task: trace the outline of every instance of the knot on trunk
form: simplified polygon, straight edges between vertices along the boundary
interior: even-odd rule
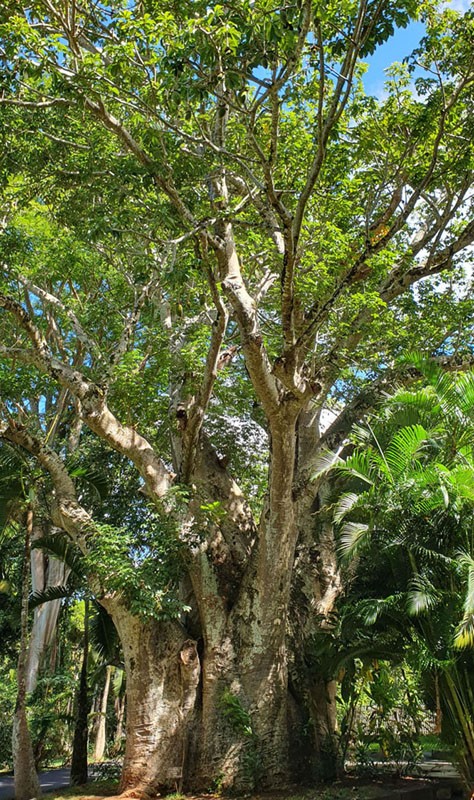
[[[192,669],[195,667],[199,659],[197,648],[197,644],[194,640],[188,639],[183,644],[180,651],[179,656],[181,663],[185,668]]]

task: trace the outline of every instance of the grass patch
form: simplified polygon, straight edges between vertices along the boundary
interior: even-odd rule
[[[428,751],[432,750],[439,751],[448,751],[452,748],[448,745],[447,745],[440,740],[440,737],[434,734],[429,734],[420,736],[420,743],[423,751]]]

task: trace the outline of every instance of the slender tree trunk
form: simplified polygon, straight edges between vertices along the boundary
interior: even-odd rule
[[[436,670],[434,677],[435,699],[435,717],[433,733],[438,736],[442,733],[442,720],[443,716],[441,706],[440,694],[439,679],[438,673]]]
[[[114,736],[113,753],[120,752],[122,745],[123,730],[125,715],[125,695],[120,695],[116,697],[114,706],[115,708],[115,712],[116,724]]]
[[[26,710],[27,682],[26,668],[28,647],[28,606],[30,559],[30,545],[33,523],[33,511],[29,507],[26,518],[25,545],[22,578],[21,632],[20,643],[20,649],[18,661],[18,691],[13,723],[13,735],[12,740],[14,771],[15,794],[16,800],[29,800],[40,796],[41,792],[35,766],[33,750],[29,730]]]
[[[98,719],[94,751],[94,759],[98,761],[102,760],[105,751],[106,739],[106,722],[108,698],[113,667],[111,665],[107,665],[105,673],[105,681],[103,691],[100,700],[100,705],[98,715]]]
[[[27,691],[32,692],[36,687],[40,668],[43,657],[54,641],[58,617],[61,605],[61,600],[53,600],[36,607],[34,611],[33,623],[30,637],[27,664]],[[31,553],[32,592],[42,591],[48,587],[65,585],[70,571],[65,564],[52,556],[47,557],[40,549],[33,549]],[[42,537],[45,532],[41,527],[35,526],[33,532],[33,541]]]
[[[85,599],[83,653],[78,691],[76,701],[76,715],[71,766],[71,785],[81,785],[86,783],[88,779],[88,717],[90,704],[88,686],[89,633],[88,629],[89,601]]]

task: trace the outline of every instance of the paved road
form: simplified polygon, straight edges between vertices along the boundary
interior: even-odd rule
[[[40,783],[42,788],[45,792],[69,786],[70,768],[52,770],[40,773]],[[14,800],[14,785],[13,776],[1,774],[0,777],[0,800]]]

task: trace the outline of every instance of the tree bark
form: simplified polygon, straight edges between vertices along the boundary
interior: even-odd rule
[[[250,790],[258,786],[273,788],[313,776],[311,759],[296,758],[292,742],[303,742],[308,724],[308,708],[313,710],[313,742],[323,741],[325,731],[333,727],[331,687],[316,680],[301,689],[288,673],[298,662],[293,653],[302,654],[314,630],[310,621],[321,613],[328,617],[338,590],[331,528],[315,529],[314,489],[301,495],[299,481],[306,478],[311,459],[303,457],[299,424],[300,402],[285,388],[276,399],[274,382],[267,376],[270,442],[270,464],[267,497],[258,530],[240,490],[201,434],[190,489],[191,496],[178,533],[183,545],[192,612],[180,622],[145,621],[130,613],[121,597],[107,595],[91,574],[91,583],[114,622],[122,642],[127,680],[127,732],[122,789],[147,793],[178,788],[208,788],[214,784],[233,790]],[[65,528],[85,553],[88,549],[88,537],[95,534],[94,520],[77,501],[74,486],[59,456],[16,427],[10,437],[35,453],[52,476],[55,486],[55,503],[52,508],[54,522]],[[305,635],[293,637],[289,610],[300,613]],[[252,346],[256,373],[263,368],[256,340]],[[295,603],[294,576],[300,573],[303,590]],[[202,513],[218,501],[218,515]]]
[[[61,600],[53,600],[35,607],[32,629],[29,640],[29,644],[27,664],[27,692],[33,692],[36,687],[42,660],[48,649],[53,643],[61,604]],[[51,556],[47,557],[40,549],[33,549],[31,553],[32,592],[42,591],[48,587],[65,585],[70,571],[64,563]],[[41,538],[45,533],[42,528],[34,526],[32,540]]]
[[[246,792],[257,787],[273,788],[312,777],[314,765],[300,756],[301,743],[307,740],[308,715],[303,707],[309,696],[290,691],[288,670],[289,660],[288,614],[298,530],[293,478],[296,459],[296,407],[284,407],[272,424],[269,493],[258,531],[253,530],[239,497],[203,443],[194,476],[197,487],[197,508],[202,501],[221,499],[226,513],[223,521],[211,526],[202,542],[193,539],[186,522],[181,538],[189,544],[187,565],[198,614],[200,652],[179,623],[143,623],[113,597],[102,601],[114,620],[123,645],[127,678],[127,734],[122,789],[150,792],[183,787],[192,790],[216,787]],[[312,690],[315,708],[323,710],[317,727],[322,742],[324,731],[332,731],[334,706],[327,687],[316,680]],[[182,650],[193,654],[189,669],[183,671]],[[224,499],[232,496],[232,505]]]
[[[13,751],[15,797],[19,800],[29,800],[41,796],[41,791],[35,767],[34,756],[28,724],[26,708],[27,686],[26,666],[28,647],[28,605],[30,558],[30,544],[33,527],[33,511],[29,507],[26,517],[25,543],[22,579],[21,633],[17,675],[18,679],[18,691],[13,723],[12,747]]]
[[[289,725],[288,666],[286,631],[292,567],[297,534],[292,493],[293,466],[295,458],[295,409],[290,407],[281,411],[272,424],[271,460],[268,498],[255,542],[230,608],[224,605],[211,571],[203,585],[203,562],[194,561],[191,572],[204,638],[202,697],[198,747],[195,761],[198,766],[192,778],[194,786],[207,787],[217,780],[221,788],[245,791],[261,786],[273,787],[288,783],[293,778],[289,758],[290,746]]]
[[[322,511],[329,499],[331,488],[327,480],[314,482],[315,463],[320,451],[320,442],[324,427],[321,421],[321,408],[310,404],[299,416],[297,428],[297,466],[295,478],[298,542],[292,580],[292,590],[290,604],[289,644],[291,651],[291,675],[294,692],[307,715],[306,762],[315,779],[328,779],[336,777],[339,767],[336,756],[336,709],[334,676],[328,673],[315,655],[314,637],[323,632],[329,632],[334,623],[333,617],[336,601],[342,589],[332,517]]]
[[[181,785],[186,766],[188,726],[191,722],[200,675],[200,663],[195,642],[188,638],[181,624],[170,622],[144,622],[130,613],[120,599],[109,598],[102,601],[113,619],[123,646],[127,682],[126,695],[127,706],[126,745],[121,784],[122,791],[132,790],[146,794],[168,789],[175,789]]]
[[[100,707],[98,713],[98,718],[97,727],[94,750],[94,761],[101,761],[104,755],[106,742],[106,722],[108,698],[113,667],[107,664],[105,674],[105,681],[104,686],[100,700]]]
[[[114,754],[120,752],[122,745],[123,728],[125,716],[125,695],[120,693],[116,696],[114,705],[115,711],[116,724],[114,736],[113,751]]]

